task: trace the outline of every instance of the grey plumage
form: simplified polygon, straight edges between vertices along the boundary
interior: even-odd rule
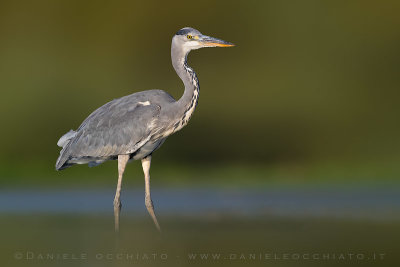
[[[55,168],[59,170],[74,164],[90,163],[90,165],[95,165],[110,159],[114,159],[118,154],[133,154],[148,141],[152,141],[150,138],[162,130],[169,125],[162,124],[162,116],[160,119],[161,107],[162,104],[177,102],[167,93],[160,90],[151,90],[132,94],[121,98],[110,101],[90,114],[79,127],[76,132],[71,131],[62,137],[58,143],[63,147]],[[138,104],[149,101],[150,105]]]
[[[89,166],[95,166],[105,161],[118,159],[119,176],[117,190],[114,202],[115,224],[118,231],[120,203],[120,192],[123,172],[129,159],[134,160],[141,159],[146,181],[146,206],[155,224],[159,228],[150,196],[149,172],[152,153],[161,146],[167,137],[185,126],[191,117],[198,102],[200,86],[195,72],[187,64],[187,56],[190,51],[204,47],[221,47],[234,46],[231,43],[218,39],[203,35],[199,31],[187,27],[178,31],[172,39],[171,50],[172,65],[186,87],[183,96],[177,101],[169,94],[161,90],[152,90],[140,92],[112,100],[91,113],[83,122],[76,131],[71,130],[60,138],[56,144],[62,148],[56,163],[56,169],[61,170],[76,164],[89,164]]]
[[[70,140],[76,136],[76,132],[72,130],[71,130],[65,134],[61,137],[57,143],[57,144],[59,147],[63,147],[63,148],[68,144]]]

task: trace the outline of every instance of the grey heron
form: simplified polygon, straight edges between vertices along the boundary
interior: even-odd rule
[[[156,227],[160,232],[160,227],[155,214],[150,192],[150,168],[152,153],[160,147],[168,136],[178,131],[187,125],[198,103],[199,91],[199,82],[194,71],[187,63],[187,56],[190,51],[205,47],[229,47],[234,45],[228,42],[201,34],[198,30],[189,27],[185,27],[178,31],[172,38],[171,51],[172,64],[177,74],[183,82],[185,89],[183,95],[179,100],[175,100],[170,94],[161,90],[151,90],[139,92],[110,101],[96,110],[87,117],[76,131],[71,130],[60,138],[57,145],[62,147],[56,163],[56,170],[61,170],[76,164],[89,164],[89,166],[96,166],[108,160],[118,160],[118,179],[114,202],[115,231],[119,231],[119,216],[121,208],[120,194],[123,175],[127,162],[131,160],[141,160],[145,181],[145,205]]]

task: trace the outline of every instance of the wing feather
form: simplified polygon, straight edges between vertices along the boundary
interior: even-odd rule
[[[105,157],[109,156],[129,153],[133,153],[137,144],[146,139],[152,132],[152,126],[157,118],[161,108],[157,105],[135,105],[135,108],[127,108],[123,106],[109,105],[106,110],[102,110],[96,114],[92,115],[79,129],[75,139],[72,140],[70,151],[72,157]]]
[[[56,169],[63,169],[76,163],[85,162],[79,159],[86,158],[94,158],[94,164],[99,164],[105,160],[116,155],[133,153],[148,142],[152,136],[163,128],[157,123],[161,108],[159,103],[166,104],[175,102],[172,96],[161,90],[150,90],[132,94],[118,99],[112,100],[94,111],[85,119],[73,135],[69,134],[62,137],[59,142],[63,147],[57,160],[56,165]]]

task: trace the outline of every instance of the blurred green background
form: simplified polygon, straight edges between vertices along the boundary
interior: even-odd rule
[[[187,253],[248,253],[253,252],[286,253],[386,253],[385,261],[364,261],[363,265],[398,266],[399,207],[400,143],[399,105],[400,89],[400,1],[254,1],[150,1],[2,0],[0,4],[0,187],[0,262],[2,266],[85,265],[133,265],[130,261],[66,261],[15,260],[14,252],[57,253],[104,253],[117,251],[146,253],[167,251],[172,261],[141,261],[137,264],[180,266],[205,263],[184,259]],[[125,174],[120,239],[116,244],[113,231],[112,199],[117,177],[116,162],[108,162],[98,167],[76,166],[59,173],[53,169],[60,150],[56,145],[60,136],[79,125],[96,108],[115,98],[149,89],[163,89],[179,99],[184,89],[170,63],[170,43],[175,31],[190,25],[205,34],[235,43],[237,47],[226,49],[203,49],[189,54],[189,64],[196,70],[201,86],[201,95],[198,107],[188,126],[174,135],[154,154],[151,172],[156,211],[161,211],[160,222],[165,234],[157,235],[142,204],[143,176],[139,163],[132,163]],[[342,261],[222,261],[206,263],[227,265],[322,266],[341,266],[361,262],[348,260]],[[262,210],[245,214],[253,203]],[[193,213],[177,210],[183,205]],[[92,208],[96,208],[87,214],[78,213]],[[287,216],[279,216],[280,207]]]
[[[400,21],[398,1],[220,1],[40,1],[1,1],[0,6],[0,87],[2,91],[0,106],[1,125],[0,152],[1,178],[3,183],[32,182],[32,176],[54,177],[53,167],[59,152],[56,142],[61,135],[71,129],[76,129],[86,116],[98,107],[114,98],[140,91],[154,88],[166,90],[178,99],[183,92],[183,86],[170,64],[170,41],[175,32],[185,26],[195,27],[203,33],[230,41],[238,45],[230,49],[204,49],[190,53],[189,63],[197,72],[201,85],[201,96],[197,110],[188,127],[171,137],[155,155],[153,167],[162,171],[169,166],[205,166],[219,168],[263,169],[272,175],[261,175],[259,180],[287,177],[294,179],[333,179],[343,177],[357,179],[394,179],[399,175],[400,144],[399,103]],[[105,164],[99,169],[88,171],[81,178],[115,174],[115,164]],[[74,177],[88,168],[80,166],[62,173],[62,177]]]

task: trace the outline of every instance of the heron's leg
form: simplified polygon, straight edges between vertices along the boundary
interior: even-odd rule
[[[161,232],[160,226],[159,225],[154,211],[154,207],[151,199],[150,190],[150,174],[149,174],[151,162],[151,155],[144,158],[142,160],[142,164],[143,170],[145,177],[145,204],[148,211],[153,220],[154,223],[157,229]]]
[[[118,155],[118,182],[115,196],[114,201],[114,209],[115,227],[115,231],[118,232],[119,230],[119,216],[121,208],[121,204],[120,197],[122,181],[123,174],[127,163],[129,159],[129,155]]]

